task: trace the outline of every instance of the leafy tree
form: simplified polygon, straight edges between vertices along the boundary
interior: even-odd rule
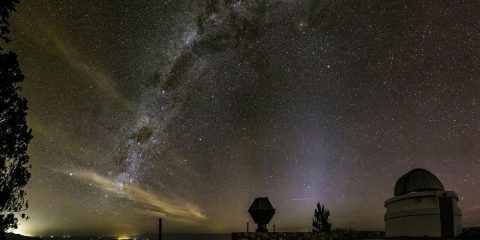
[[[18,224],[17,214],[28,208],[28,203],[25,198],[26,193],[23,188],[27,183],[30,177],[29,155],[27,153],[27,146],[32,138],[31,131],[28,127],[26,122],[27,110],[27,99],[17,93],[21,90],[20,83],[23,81],[24,77],[19,67],[16,54],[11,51],[5,51],[3,47],[0,47],[0,239],[3,239],[4,232],[11,228],[17,228]],[[8,35],[10,31],[8,21],[9,13],[14,11],[18,0],[0,0],[0,42],[7,43],[10,41]],[[27,219],[28,217],[22,213],[19,217]]]
[[[19,0],[1,0],[0,3],[0,39],[1,39],[5,42],[9,42],[11,38],[7,37],[10,32],[9,24],[8,19],[10,12],[14,11],[17,3],[19,3]],[[0,50],[2,49],[1,47]]]
[[[313,224],[313,232],[330,232],[331,230],[331,224],[329,220],[329,216],[330,214],[329,210],[319,203],[317,203],[317,207],[315,210],[313,221],[312,226]]]

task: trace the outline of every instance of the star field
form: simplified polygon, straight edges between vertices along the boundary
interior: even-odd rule
[[[480,3],[469,1],[446,3],[435,1],[374,1],[360,2],[338,1],[253,1],[231,0],[209,1],[51,1],[23,1],[12,16],[12,48],[18,53],[20,64],[26,77],[23,92],[29,101],[29,123],[34,135],[30,148],[32,177],[27,188],[30,220],[21,223],[19,232],[32,235],[89,233],[130,234],[156,231],[157,217],[165,218],[165,230],[173,232],[226,232],[243,230],[250,218],[246,210],[255,197],[268,195],[277,212],[272,221],[278,231],[309,231],[316,202],[320,202],[330,209],[333,226],[360,229],[383,229],[384,200],[392,196],[396,179],[413,168],[426,168],[438,176],[448,190],[455,190],[461,198],[464,227],[480,223],[480,194],[478,174],[480,170],[480,16]]]

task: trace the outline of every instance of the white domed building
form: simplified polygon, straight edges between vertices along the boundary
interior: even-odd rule
[[[396,183],[393,197],[385,201],[386,212],[384,217],[385,223],[385,231],[386,237],[441,237],[443,238],[456,237],[462,232],[461,221],[462,213],[457,203],[459,199],[457,194],[452,191],[445,191],[444,186],[436,176],[424,169],[414,169],[409,172],[398,179]]]

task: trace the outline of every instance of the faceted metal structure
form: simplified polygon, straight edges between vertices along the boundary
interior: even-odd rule
[[[268,232],[268,230],[266,226],[270,221],[274,215],[275,214],[275,210],[269,200],[268,197],[262,197],[260,198],[256,198],[248,210],[250,214],[257,226],[256,232]]]

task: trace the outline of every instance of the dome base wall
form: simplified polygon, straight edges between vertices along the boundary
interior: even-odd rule
[[[425,192],[414,192],[394,197],[385,201],[385,206],[387,210],[385,214],[385,231],[386,237],[443,237],[447,228],[455,237],[461,234],[461,211],[458,206],[458,197],[454,192],[448,191],[429,191]],[[440,199],[446,200],[451,202],[451,209],[449,217],[445,218],[445,210],[440,208]],[[445,219],[451,220],[453,222],[446,224]],[[444,231],[442,234],[442,226]]]

